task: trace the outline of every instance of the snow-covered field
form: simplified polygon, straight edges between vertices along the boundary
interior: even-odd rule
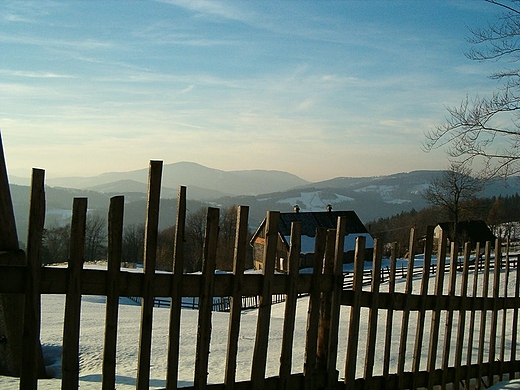
[[[102,359],[105,310],[105,297],[83,295],[80,348],[80,389],[99,389],[101,385]],[[139,339],[140,307],[127,298],[120,298],[116,382],[118,390],[135,388]],[[58,389],[61,385],[60,379],[61,363],[60,358],[63,329],[64,297],[60,295],[44,295],[42,299],[42,342],[47,370],[57,378],[39,381],[39,389]],[[165,388],[169,317],[169,308],[155,308],[154,314],[153,339],[150,388]],[[198,311],[182,310],[179,386],[190,385],[193,381]],[[214,312],[212,318],[211,350],[208,379],[210,383],[222,383],[224,379],[229,313]],[[255,338],[257,310],[250,310],[242,313],[238,357],[237,380],[246,380],[250,378],[252,355]],[[271,326],[266,376],[277,376],[278,371],[284,311],[284,304],[275,304],[272,309]],[[293,373],[302,373],[305,346],[304,345],[308,304],[308,298],[301,298],[298,303],[293,359]],[[349,314],[349,308],[345,306],[342,310],[338,352],[338,368],[342,377],[344,370]],[[379,326],[374,375],[380,375],[383,367],[383,346],[386,312],[380,311],[378,321]],[[396,312],[394,317],[392,354],[390,372],[396,372],[401,312]],[[417,313],[411,313],[407,356],[406,371],[411,369]],[[0,389],[18,389],[18,379],[0,376]],[[363,375],[364,352],[365,342],[361,337],[359,346],[357,377]],[[361,320],[361,335],[365,334],[369,311],[363,308]],[[429,339],[425,336],[421,369],[425,369]],[[520,382],[511,381],[493,388],[520,388]],[[515,280],[512,272],[509,283],[510,295],[514,292]],[[404,279],[398,279],[396,291],[404,291]],[[418,293],[420,288],[420,278],[415,278],[414,293]],[[426,327],[430,325],[431,317],[426,316]],[[430,283],[430,291],[434,287],[433,279]],[[386,284],[382,284],[381,291],[385,290]],[[440,367],[440,356],[436,367]],[[442,348],[443,339],[438,342]],[[479,275],[480,282],[484,279]]]

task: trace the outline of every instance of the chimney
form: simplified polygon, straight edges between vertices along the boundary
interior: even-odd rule
[[[333,205],[329,204],[326,206],[326,210],[329,212],[333,211],[332,210],[332,206]]]
[[[293,209],[295,213],[299,213],[300,209],[300,208],[297,204],[295,205],[294,205]]]

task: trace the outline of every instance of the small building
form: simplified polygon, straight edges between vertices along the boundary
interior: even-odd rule
[[[457,241],[460,246],[467,242],[471,243],[471,249],[475,249],[477,243],[480,243],[482,249],[486,242],[491,241],[493,248],[496,237],[492,232],[484,221],[480,220],[471,220],[469,221],[464,221],[457,223],[456,230],[454,230],[454,222],[442,222],[437,225],[434,230],[434,239],[436,243],[440,237],[441,231],[445,231],[447,235],[449,242]]]
[[[347,222],[344,248],[344,263],[353,262],[354,256],[356,237],[361,236],[366,236],[366,256],[370,256],[370,254],[373,249],[374,241],[370,234],[354,211],[334,211],[328,206],[329,211],[319,212],[300,212],[298,206],[295,206],[293,213],[280,213],[280,219],[278,231],[277,258],[275,269],[285,273],[288,269],[288,257],[290,245],[291,222],[301,222],[301,238],[300,269],[305,268],[312,267],[314,253],[316,230],[318,228],[336,229],[338,217],[346,217]],[[264,219],[250,241],[253,251],[254,269],[263,269],[263,260],[265,245],[265,228],[266,220]]]

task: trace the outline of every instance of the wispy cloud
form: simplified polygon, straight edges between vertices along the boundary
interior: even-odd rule
[[[24,45],[29,45],[45,47],[70,48],[75,48],[83,50],[97,50],[104,49],[106,50],[114,48],[114,43],[92,39],[73,40],[50,38],[46,38],[33,35],[14,35],[2,34],[0,37],[0,43]]]
[[[51,72],[47,72],[37,71],[38,72],[25,71],[5,69],[0,69],[0,74],[13,77],[32,78],[39,78],[44,79],[51,78],[49,79],[60,78],[75,78],[76,76],[68,74],[60,74]]]
[[[161,2],[181,7],[201,15],[216,16],[220,18],[244,22],[249,20],[249,16],[241,11],[236,5],[240,3],[232,2],[224,2],[216,0],[160,0]]]

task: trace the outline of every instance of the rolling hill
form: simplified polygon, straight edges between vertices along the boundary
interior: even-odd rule
[[[290,173],[264,170],[224,172],[192,163],[178,163],[165,166],[163,171],[161,211],[159,224],[161,229],[172,226],[175,221],[178,185],[187,185],[188,213],[197,211],[202,207],[212,206],[224,208],[233,205],[247,205],[250,209],[250,226],[254,231],[269,210],[278,210],[282,212],[291,212],[294,205],[298,204],[302,212],[325,210],[327,204],[331,204],[335,210],[354,210],[364,223],[414,209],[418,210],[428,205],[422,195],[434,177],[442,174],[442,171],[415,171],[375,177],[340,177],[325,181],[310,183]],[[147,169],[137,171],[110,173],[88,178],[65,178],[48,180],[46,191],[47,205],[46,226],[69,223],[73,197],[87,197],[89,201],[89,212],[106,215],[111,195],[125,195],[125,225],[144,223],[147,198]],[[29,191],[27,186],[12,184],[11,188],[20,239],[25,242]],[[506,181],[495,181],[487,184],[480,195],[487,197],[520,193],[520,181],[516,178],[511,178]]]

